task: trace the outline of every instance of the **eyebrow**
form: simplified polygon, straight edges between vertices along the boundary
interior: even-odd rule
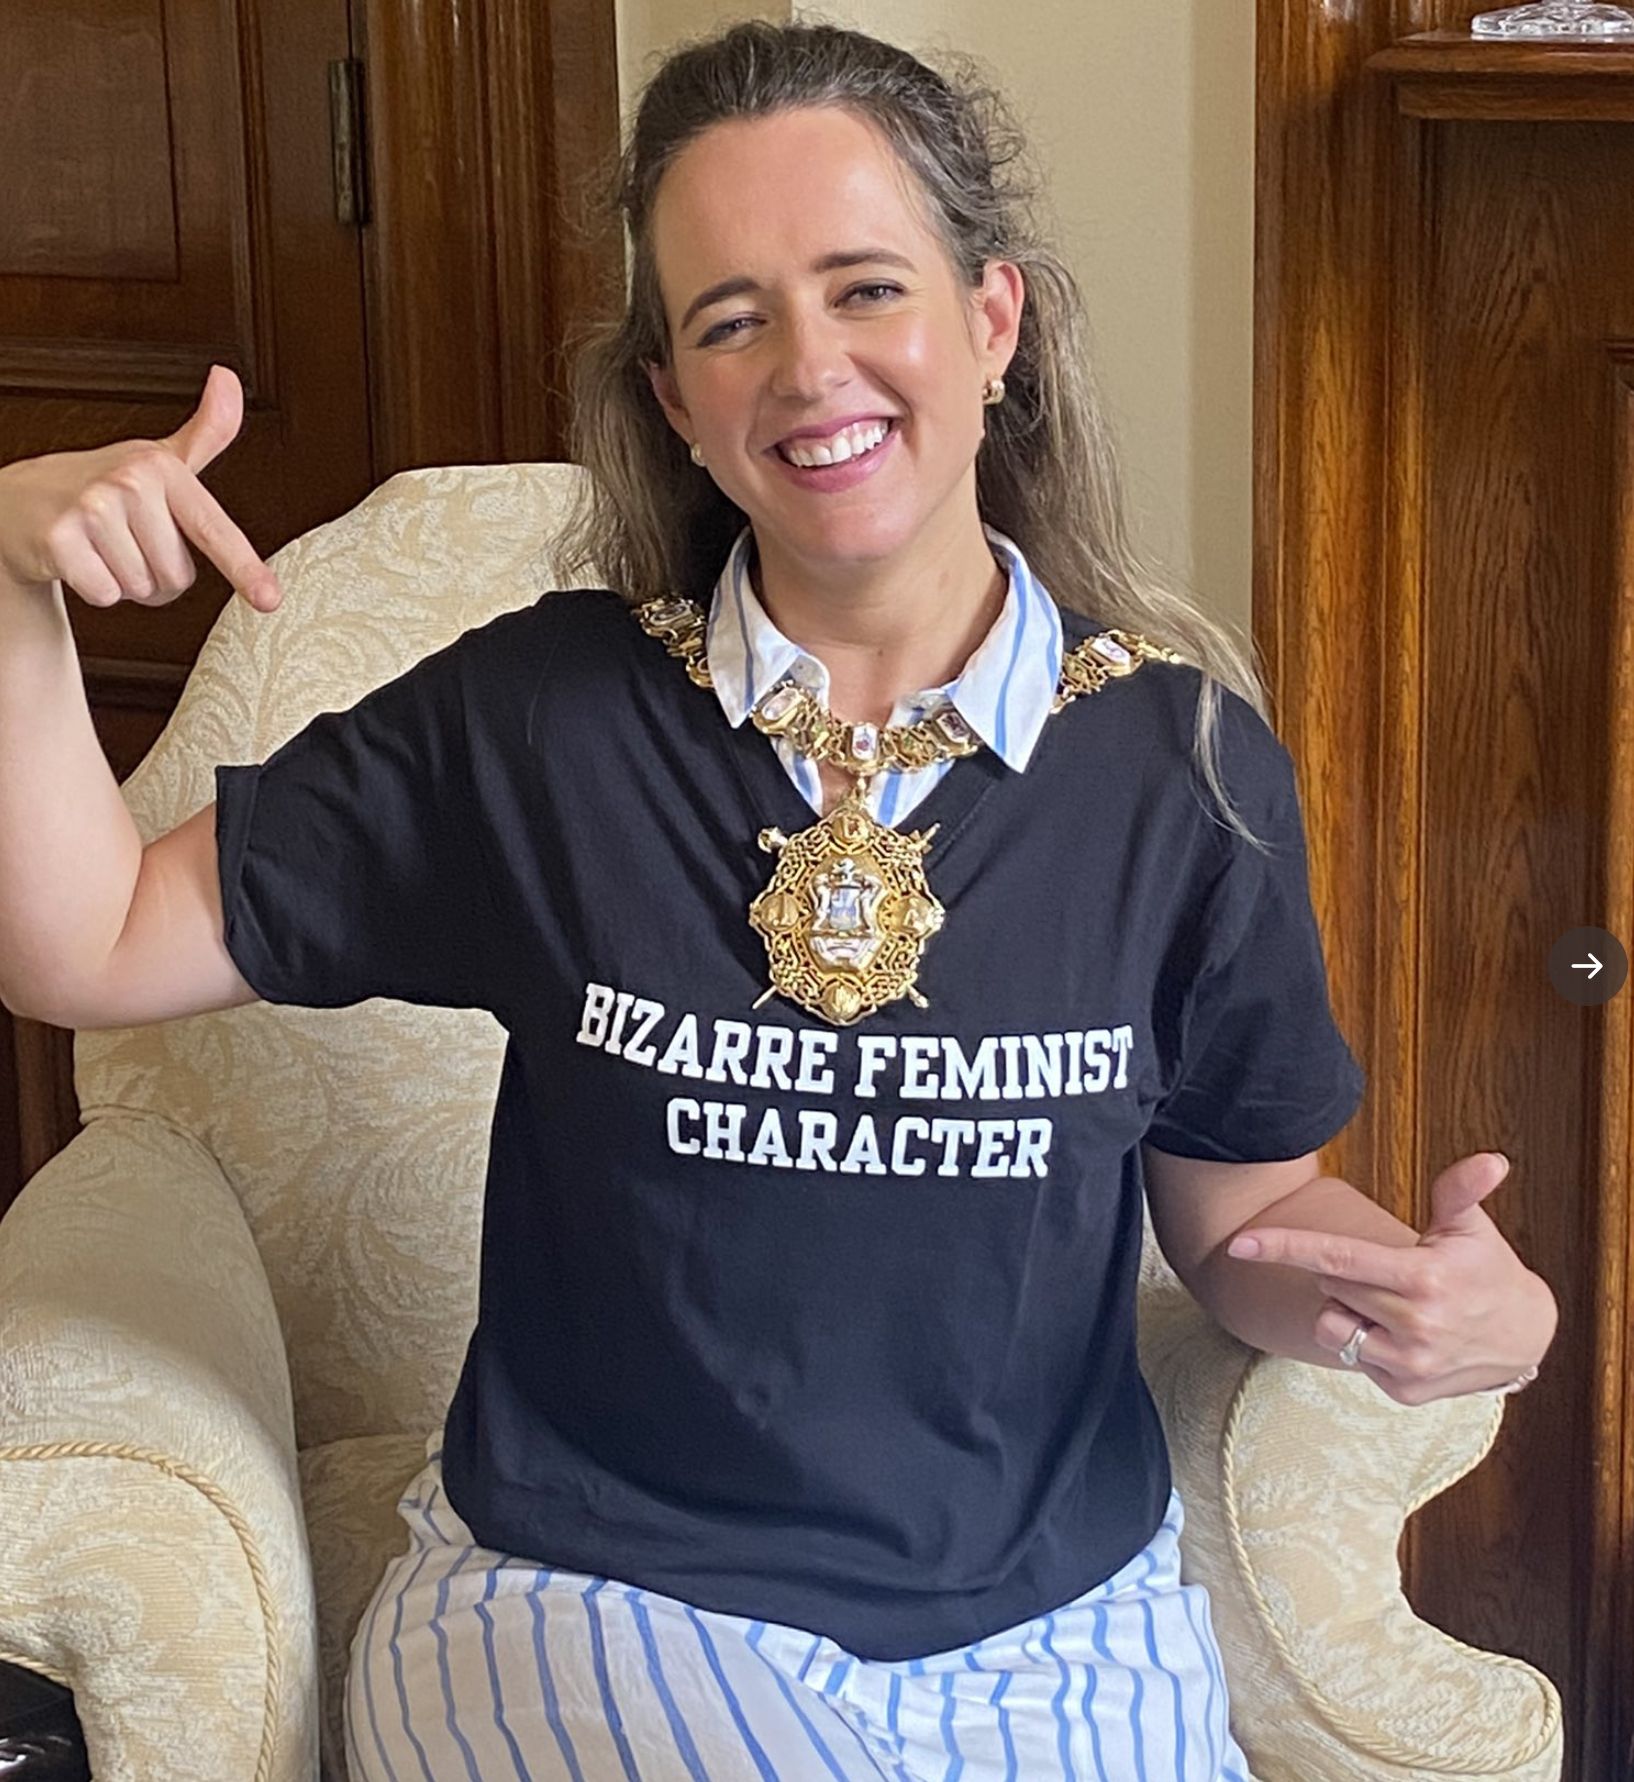
[[[831,252],[812,262],[811,271],[818,273],[869,263],[887,264],[911,271],[915,270],[912,261],[897,253],[880,247],[867,247],[859,249]],[[698,295],[688,307],[680,323],[680,331],[684,332],[701,311],[730,297],[760,290],[761,286],[753,279],[741,275],[714,284]]]

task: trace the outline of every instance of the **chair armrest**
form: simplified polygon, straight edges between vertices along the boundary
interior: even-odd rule
[[[1402,1593],[1398,1552],[1406,1519],[1476,1466],[1496,1441],[1506,1401],[1477,1393],[1407,1408],[1386,1397],[1367,1376],[1261,1353],[1228,1334],[1174,1278],[1142,1287],[1141,1363],[1169,1440],[1174,1476],[1185,1507],[1182,1576],[1206,1586],[1231,1690],[1233,1727],[1261,1782],[1398,1782],[1425,1774],[1480,1777],[1483,1782],[1558,1782],[1563,1761],[1562,1702],[1551,1679],[1519,1659],[1466,1646],[1417,1616]]]
[[[299,1490],[291,1392],[279,1320],[262,1264],[237,1199],[213,1158],[195,1141],[153,1117],[99,1117],[32,1178],[0,1224],[0,1655],[71,1687],[98,1782],[312,1781],[317,1769],[316,1623],[311,1570]]]

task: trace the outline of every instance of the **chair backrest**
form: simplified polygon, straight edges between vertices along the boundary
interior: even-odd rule
[[[435,1428],[447,1407],[475,1315],[481,1190],[505,1034],[488,1013],[428,1009],[378,999],[343,1010],[310,1010],[261,1004],[139,1028],[77,1034],[74,1078],[83,1120],[146,1115],[187,1133],[215,1160],[241,1201],[266,1268],[289,1350],[298,1443],[303,1448],[342,1437]],[[551,555],[580,466],[542,463],[421,469],[392,476],[354,509],[290,542],[271,559],[286,594],[276,615],[257,614],[235,597],[222,608],[166,728],[121,790],[144,841],[156,840],[213,798],[216,763],[261,761],[319,711],[343,709],[461,633],[558,585]]]
[[[76,1035],[75,1078],[82,1119],[152,1117],[190,1136],[212,1157],[239,1198],[267,1271],[289,1352],[298,1445],[303,1449],[344,1437],[436,1428],[447,1408],[476,1311],[481,1191],[505,1035],[487,1013],[425,1009],[378,999],[346,1010],[313,1010],[260,1004],[157,1025]],[[272,560],[286,594],[276,615],[257,614],[235,597],[221,609],[167,727],[121,790],[144,841],[157,839],[213,798],[216,763],[262,760],[319,711],[342,709],[466,630],[559,584],[551,556],[581,466],[542,464],[429,468],[395,475],[349,512],[289,543]],[[1175,1287],[1147,1223],[1143,1285]]]

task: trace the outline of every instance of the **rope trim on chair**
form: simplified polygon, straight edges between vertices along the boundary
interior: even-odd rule
[[[1327,1697],[1296,1660],[1255,1577],[1238,1518],[1235,1472],[1235,1448],[1249,1381],[1260,1366],[1272,1358],[1263,1351],[1254,1351],[1231,1398],[1222,1445],[1223,1499],[1228,1536],[1240,1576],[1271,1643],[1296,1682],[1307,1707],[1341,1739],[1367,1754],[1418,1772],[1446,1775],[1470,1775],[1467,1767],[1371,1733]],[[1545,1723],[1538,1740],[1518,1755],[1505,1754],[1502,1760],[1511,1769],[1534,1761],[1554,1739],[1562,1713],[1558,1692],[1525,1660],[1475,1647],[1439,1631],[1455,1646],[1487,1663],[1516,1668],[1540,1685],[1545,1703]],[[1476,1467],[1495,1444],[1503,1416],[1503,1400],[1497,1399],[1488,1439],[1469,1463],[1433,1481],[1407,1508],[1404,1521]]]
[[[71,1680],[64,1674],[33,1656],[0,1645],[0,1661],[30,1671],[66,1688],[72,1689]]]
[[[263,1726],[253,1782],[266,1782],[271,1772],[273,1735],[281,1696],[281,1662],[277,1635],[278,1619],[259,1546],[240,1510],[215,1483],[172,1457],[127,1443],[73,1441],[17,1446],[0,1446],[0,1462],[85,1457],[133,1460],[150,1465],[194,1488],[231,1524],[243,1551],[255,1586],[263,1621],[267,1655]],[[70,1678],[36,1659],[0,1648],[0,1658],[38,1672],[65,1687],[73,1688]]]

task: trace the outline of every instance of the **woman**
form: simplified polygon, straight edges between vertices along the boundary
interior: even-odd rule
[[[378,834],[348,871],[429,853],[442,894],[480,856],[485,915],[455,961],[418,931],[295,975],[296,943],[252,938],[298,917],[238,926],[243,974],[288,1000],[386,993],[493,1007],[511,1033],[486,1200],[481,1313],[446,1427],[399,1506],[409,1533],[356,1629],[345,1710],[352,1777],[1085,1778],[1249,1782],[1204,1590],[1178,1576],[1183,1511],[1133,1345],[1143,1182],[1176,1267],[1315,1174],[1311,1157],[1354,1113],[1363,1080],[1329,1013],[1292,775],[1249,665],[1220,627],[1142,577],[1124,540],[1110,452],[1085,376],[1076,288],[1031,227],[1015,137],[994,97],[855,32],[749,23],[672,56],[645,91],[619,189],[635,252],[627,312],[580,359],[575,455],[594,475],[565,552],[591,582],[483,626],[310,739],[220,781],[224,849],[250,822],[236,774],[259,779],[258,834],[287,850],[337,761],[368,758],[367,736],[434,736],[457,710],[466,766],[441,768],[438,840],[390,849]],[[1414,1390],[1390,1316],[1412,1284],[1373,1277],[1309,1338],[1404,1399]],[[1503,1318],[1484,1309],[1437,1384],[1489,1389],[1533,1356],[1488,1340]],[[1450,1224],[1493,1186],[1476,1158],[1437,1203]],[[1516,1274],[1494,1229],[1482,1254],[1499,1313]],[[1376,1207],[1356,1253],[1415,1241]],[[251,846],[247,905],[281,896]],[[1296,1265],[1307,1230],[1265,1236]]]

